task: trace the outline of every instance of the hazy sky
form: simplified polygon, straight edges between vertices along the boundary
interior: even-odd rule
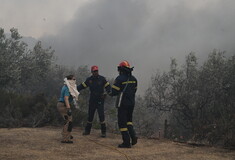
[[[166,68],[170,65],[170,58],[174,56],[180,63],[184,59],[186,55],[192,51],[201,59],[214,49],[225,50],[230,54],[234,54],[235,46],[235,0],[0,0],[0,27],[4,28],[7,33],[11,27],[17,28],[22,36],[30,36],[41,39],[45,43],[49,44],[54,49],[59,59],[59,63],[75,66],[82,65],[96,65],[100,66],[100,74],[110,78],[117,77],[116,66],[122,60],[128,60],[135,68],[133,73],[139,80],[140,93],[147,89],[150,81],[150,77],[158,70],[162,70]]]

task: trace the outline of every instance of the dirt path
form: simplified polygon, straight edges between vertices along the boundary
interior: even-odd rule
[[[235,151],[221,149],[210,147],[195,147],[163,140],[158,140],[140,139],[137,145],[129,149],[119,149],[116,147],[121,141],[120,135],[108,134],[106,138],[100,138],[99,135],[100,132],[93,129],[91,135],[84,137],[81,130],[77,128],[73,130],[74,140],[74,144],[60,144],[60,128],[44,127],[46,128],[28,128],[6,129],[0,129],[0,160],[129,160],[194,160],[235,160]]]

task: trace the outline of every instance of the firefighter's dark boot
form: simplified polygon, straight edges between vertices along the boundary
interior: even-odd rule
[[[85,128],[85,132],[84,130],[83,135],[89,135],[91,130],[92,124],[91,122],[88,122]]]
[[[119,148],[131,148],[130,139],[130,137],[128,131],[122,131],[121,133],[122,135],[123,143],[118,145]]]
[[[106,137],[106,124],[105,123],[101,123],[101,137],[104,138]]]
[[[132,145],[133,145],[137,144],[138,136],[137,138],[136,133],[134,129],[132,123],[131,125],[127,125],[128,131],[132,141]]]

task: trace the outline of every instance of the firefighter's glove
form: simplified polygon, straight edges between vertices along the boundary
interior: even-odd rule
[[[67,115],[70,116],[72,115],[72,110],[69,108],[67,111]]]

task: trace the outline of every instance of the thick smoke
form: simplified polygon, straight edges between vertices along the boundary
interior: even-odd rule
[[[187,54],[193,51],[200,59],[206,58],[208,54],[215,49],[222,51],[226,50],[230,54],[234,54],[235,30],[235,9],[234,11],[235,1],[231,0],[203,0],[197,1],[179,0],[166,0],[162,1],[158,0],[98,0],[94,1],[89,1],[84,5],[78,9],[73,19],[58,32],[56,36],[41,37],[45,41],[56,50],[56,54],[59,58],[59,63],[73,66],[86,65],[98,65],[100,68],[100,73],[108,78],[114,78],[117,74],[116,67],[120,61],[127,60],[135,67],[133,73],[139,80],[140,93],[142,94],[148,86],[151,76],[158,70],[163,70],[168,68],[171,57],[175,58],[181,63]]]

